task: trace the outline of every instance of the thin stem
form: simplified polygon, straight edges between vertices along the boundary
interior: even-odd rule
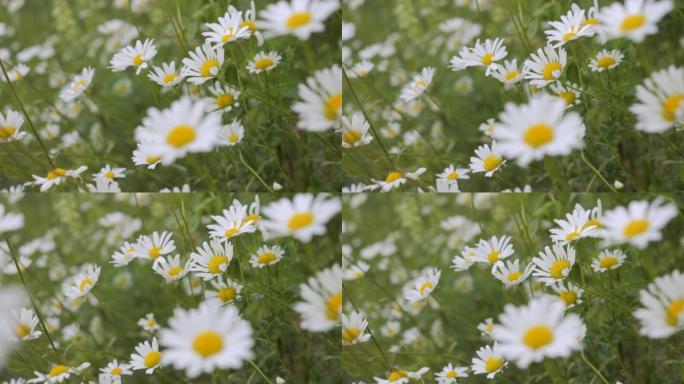
[[[252,361],[250,360],[248,360],[248,362],[263,378],[266,382],[266,383],[271,384],[271,382],[261,369]]]
[[[581,351],[581,355],[582,359],[596,374],[605,384],[610,384],[607,380],[593,364],[589,362],[584,353],[584,351]]]
[[[269,192],[274,192],[273,190],[260,176],[245,160],[243,156],[242,151],[239,151],[239,157],[242,164],[256,177]]]
[[[616,190],[603,176],[589,161],[585,156],[584,152],[580,150],[581,157],[582,159],[590,168],[609,189],[613,192],[617,192]]]

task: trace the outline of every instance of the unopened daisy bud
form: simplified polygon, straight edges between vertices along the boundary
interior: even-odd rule
[[[273,183],[272,187],[274,191],[279,191],[283,189],[282,185],[277,182],[273,182]]]
[[[620,180],[615,180],[614,185],[614,186],[616,189],[620,189],[624,188],[624,184],[619,181]]]

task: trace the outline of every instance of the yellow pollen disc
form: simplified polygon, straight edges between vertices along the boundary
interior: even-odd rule
[[[448,372],[447,371],[446,377],[449,378],[456,378],[457,376],[457,372],[453,370],[452,370]]]
[[[515,79],[519,76],[519,72],[515,70],[508,72],[505,77],[506,79],[510,81]]]
[[[238,234],[239,234],[240,230],[237,228],[231,228],[225,231],[225,237],[228,238],[232,237]]]
[[[58,177],[65,175],[66,172],[67,171],[61,168],[55,168],[55,169],[49,172],[48,171],[47,178],[48,180],[52,180]]]
[[[234,288],[226,287],[228,288],[223,288],[219,290],[218,295],[219,299],[224,303],[230,302],[231,301],[235,299],[236,295],[236,291]]]
[[[69,371],[70,367],[63,365],[57,365],[51,369],[48,374],[49,377],[56,377]]]
[[[221,273],[221,266],[228,263],[228,260],[226,256],[220,255],[216,255],[211,258],[208,264],[208,271],[213,274],[217,274]]]
[[[601,259],[599,264],[601,268],[608,269],[618,264],[618,260],[615,256],[609,255]]]
[[[545,325],[537,325],[528,329],[523,336],[523,342],[530,348],[535,350],[545,346],[549,344],[554,340],[554,336],[553,332],[551,328]]]
[[[244,20],[240,25],[239,27],[241,28],[246,27],[251,31],[253,32],[257,30],[256,26],[254,22],[250,20]]]
[[[560,92],[558,96],[563,99],[566,104],[567,105],[571,105],[575,103],[576,97],[574,93],[570,91],[566,91],[568,92]]]
[[[168,74],[163,78],[163,82],[167,83],[171,83],[172,82],[177,78],[177,74],[175,72],[173,73]]]
[[[325,104],[324,109],[324,117],[329,120],[333,121],[337,119],[338,113],[342,106],[342,94],[336,94],[329,97]]]
[[[230,135],[229,140],[230,143],[235,143],[239,141],[239,136],[236,134],[234,133]]]
[[[343,138],[344,142],[350,145],[353,145],[361,139],[363,135],[360,131],[356,130],[350,130],[346,132],[345,132],[343,136]]]
[[[562,260],[558,260],[553,263],[549,271],[551,276],[556,279],[560,279],[564,277],[563,272],[565,270],[570,268],[570,264],[567,260],[563,259]]]
[[[360,334],[362,332],[358,329],[354,328],[347,328],[342,331],[342,339],[349,343],[353,342]]]
[[[560,292],[559,297],[565,302],[566,306],[567,306],[571,305],[575,303],[577,298],[577,294],[575,292],[571,291]]]
[[[330,320],[334,321],[338,321],[340,317],[340,313],[342,305],[342,293],[341,291],[331,296],[327,301],[326,306],[326,317]]]
[[[601,56],[597,61],[597,65],[598,67],[606,69],[611,66],[615,64],[616,62],[615,58],[612,56]]]
[[[132,61],[135,66],[139,66],[143,64],[144,62],[144,61],[141,54],[137,54],[133,59]]]
[[[649,229],[650,224],[648,220],[642,219],[637,219],[629,222],[624,228],[623,233],[627,238],[632,238],[641,234],[645,232]]]
[[[105,172],[103,176],[108,179],[113,179],[115,175],[113,171],[108,171],[106,172]]]
[[[244,220],[245,223],[251,221],[257,222],[260,220],[260,216],[257,214],[251,214],[253,215],[248,215]]]
[[[571,232],[566,235],[566,241],[572,241],[576,239],[580,236],[579,233],[575,232]]]
[[[546,65],[543,70],[543,76],[545,80],[552,80],[557,79],[553,72],[559,72],[562,70],[562,66],[560,62],[553,61],[546,64]]]
[[[447,179],[450,180],[455,180],[459,179],[460,175],[459,176],[458,172],[452,171],[454,172],[450,172],[447,176]]]
[[[491,357],[488,357],[485,363],[485,370],[490,373],[496,371],[502,367],[504,363],[504,361],[502,358],[494,356],[489,356]]]
[[[675,120],[677,111],[679,109],[680,105],[684,99],[684,94],[675,94],[670,96],[664,100],[661,112],[662,117],[666,120],[671,122]]]
[[[257,60],[255,63],[255,68],[259,70],[264,70],[269,68],[273,65],[273,61],[269,58],[264,58]]]
[[[496,250],[490,252],[487,257],[489,262],[493,264],[494,263],[498,260],[500,256],[500,252]]]
[[[215,75],[212,73],[214,69],[218,69],[219,65],[218,61],[214,59],[210,59],[202,63],[200,72],[203,77],[212,77]]]
[[[629,32],[639,28],[644,25],[646,21],[646,17],[642,14],[632,14],[634,15],[627,16],[622,22],[620,27],[621,31],[625,32]]]
[[[167,143],[172,146],[176,148],[180,148],[194,141],[196,137],[196,133],[194,128],[186,124],[182,124],[175,127],[170,130],[167,136]]]
[[[261,264],[267,264],[272,262],[276,260],[277,258],[275,254],[271,252],[265,252],[258,256],[258,262]]]
[[[387,183],[391,183],[403,177],[403,173],[402,173],[398,171],[392,171],[388,173],[388,174],[385,181]]]
[[[388,379],[391,383],[407,376],[407,372],[405,371],[392,371],[388,377]]]
[[[159,257],[160,256],[161,248],[156,246],[154,246],[148,251],[148,255],[153,259],[155,259]]]
[[[684,310],[684,299],[676,299],[668,305],[666,312],[665,319],[667,324],[674,327],[678,325],[679,321],[679,317]]]
[[[173,277],[177,276],[183,272],[183,270],[182,268],[178,266],[175,266],[170,269],[169,268],[168,275],[172,277]]]
[[[563,41],[569,41],[577,37],[576,33],[575,33],[571,31],[562,36]]]
[[[311,22],[312,16],[311,12],[295,12],[287,19],[286,24],[287,28],[293,29],[305,26]]]
[[[491,333],[493,329],[494,324],[492,323],[490,323],[486,325],[485,329],[487,333]]]
[[[93,281],[89,278],[85,278],[80,284],[79,286],[79,290],[82,292],[86,290],[89,287],[93,285]]]
[[[160,161],[161,157],[159,156],[148,155],[146,158],[146,162],[149,164],[153,164],[159,161]]]
[[[433,284],[429,281],[425,281],[424,284],[423,282],[419,288],[419,291],[420,295],[423,295],[425,290],[427,289],[431,289],[433,288]]]
[[[228,106],[233,104],[234,100],[234,98],[232,94],[224,94],[216,97],[215,104],[220,108],[224,108]]]
[[[537,148],[549,143],[553,140],[554,136],[554,131],[552,127],[546,124],[536,124],[529,127],[525,132],[523,136],[524,141],[532,148]]]
[[[584,225],[583,229],[586,228],[590,227],[588,226],[593,226],[598,229],[603,228],[603,225],[599,219],[593,218],[595,219],[591,219]]]
[[[16,128],[11,126],[7,126],[3,127],[0,127],[0,139],[7,139],[13,135],[16,131]]]
[[[511,272],[507,277],[508,281],[510,282],[514,282],[518,280],[522,275],[522,272],[516,271],[515,272]]]
[[[15,327],[15,331],[17,335],[21,338],[28,336],[31,332],[31,327],[25,324],[19,324]]]
[[[588,18],[581,24],[582,26],[589,25],[597,25],[600,23],[598,19],[594,18]]]
[[[152,327],[157,325],[157,322],[153,319],[148,319],[146,323],[148,327]]]
[[[482,64],[487,66],[491,64],[493,60],[493,54],[491,53],[486,53],[482,58],[481,60]]]
[[[158,365],[161,359],[161,353],[156,351],[151,351],[145,356],[144,360],[144,364],[146,368],[151,368]]]
[[[303,212],[301,213],[297,213],[293,215],[290,219],[288,223],[288,230],[298,230],[302,229],[311,225],[314,219],[314,215],[310,212]]]
[[[231,41],[234,37],[235,35],[229,32],[228,33],[222,36],[222,40],[224,43],[227,42]]]
[[[224,342],[222,337],[219,333],[212,331],[205,331],[197,335],[193,343],[193,349],[201,356],[206,358],[219,352],[223,349]]]
[[[490,154],[491,155],[487,155],[483,161],[483,166],[486,171],[492,171],[499,167],[503,160],[501,156]]]
[[[123,370],[119,367],[115,367],[117,368],[113,368],[110,373],[113,375],[121,375],[122,371]]]

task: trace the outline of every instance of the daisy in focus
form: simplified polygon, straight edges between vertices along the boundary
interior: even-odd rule
[[[626,254],[622,250],[616,249],[606,250],[601,251],[597,258],[592,260],[592,267],[594,271],[599,272],[605,272],[616,269],[623,265],[626,258]]]
[[[552,247],[546,246],[543,251],[540,251],[538,256],[533,258],[532,263],[536,265],[533,274],[540,282],[544,283],[548,286],[554,284],[563,280],[567,277],[575,262],[575,250],[570,244],[565,247],[559,244],[554,244]]]
[[[589,223],[589,218],[591,211],[584,210],[578,203],[572,213],[566,214],[566,219],[553,219],[559,227],[550,229],[550,236],[552,241],[563,245],[580,239],[584,237],[593,237],[597,232],[595,225]]]
[[[349,316],[342,314],[342,345],[353,345],[365,342],[369,340],[371,336],[367,333],[365,331],[368,325],[368,322],[360,312],[353,311]]]
[[[521,269],[520,260],[516,260],[512,261],[499,261],[494,264],[491,271],[492,275],[503,283],[507,288],[513,286],[517,285],[525,281],[532,271],[532,265],[528,264],[526,267]]]
[[[441,274],[441,271],[435,268],[428,268],[416,279],[407,284],[403,297],[411,303],[427,299],[433,291],[437,288]]]
[[[496,171],[500,169],[505,163],[505,161],[497,145],[496,141],[492,141],[491,144],[484,144],[475,150],[475,156],[470,157],[470,168],[473,173],[484,173],[486,177],[492,177]]]
[[[406,172],[406,173],[396,170],[390,171],[387,176],[385,180],[378,180],[372,179],[374,184],[368,189],[373,190],[379,188],[381,192],[388,192],[393,189],[402,185],[408,180],[418,180],[420,175],[424,173],[428,169],[424,168],[420,168],[413,172]]]
[[[472,358],[472,363],[471,368],[474,374],[485,374],[488,379],[492,379],[508,364],[504,359],[499,346],[496,342],[491,346],[487,345],[482,347],[476,352],[477,357]]]
[[[173,87],[178,84],[183,80],[183,76],[180,71],[176,70],[176,65],[175,61],[168,63],[162,63],[162,67],[152,66],[152,70],[148,74],[148,78],[161,86],[165,88],[169,88]]]
[[[20,129],[24,122],[24,119],[21,114],[15,111],[9,110],[6,115],[0,112],[0,143],[6,143],[22,139],[26,134],[26,132],[22,132]]]
[[[276,245],[272,246],[268,246],[264,245],[259,248],[256,252],[251,255],[249,260],[252,267],[260,269],[269,266],[271,266],[279,262],[282,258],[285,252],[280,246]]]
[[[123,71],[132,66],[136,68],[136,75],[149,66],[149,61],[158,53],[153,39],[146,39],[144,43],[139,40],[136,42],[134,46],[127,46],[123,48],[117,53],[113,57],[110,62],[110,67],[113,72],[118,72]]]
[[[611,50],[603,49],[597,53],[595,57],[591,59],[589,63],[589,67],[592,71],[597,72],[601,72],[605,71],[610,70],[616,67],[621,63],[625,56],[620,51],[615,49]]]
[[[441,371],[435,374],[435,378],[438,384],[456,384],[459,379],[463,378],[468,376],[468,367],[456,367],[451,363],[450,363],[443,367]]]
[[[223,65],[224,61],[224,49],[220,46],[213,47],[208,43],[198,47],[193,51],[188,52],[189,58],[184,58],[182,62],[184,66],[181,72],[182,76],[187,79],[189,83],[199,85],[216,77]]]
[[[258,74],[271,71],[277,67],[281,63],[282,58],[278,52],[274,51],[266,52],[262,51],[257,53],[252,60],[247,63],[247,70],[251,73]]]
[[[158,342],[156,337],[153,337],[151,344],[148,340],[138,344],[135,348],[135,353],[131,354],[131,368],[135,370],[145,370],[146,374],[150,375],[159,367],[162,360],[162,354],[159,350]]]
[[[489,76],[492,70],[496,70],[498,67],[497,61],[504,59],[508,54],[505,46],[503,46],[503,39],[498,38],[493,40],[487,39],[482,43],[478,40],[473,48],[463,47],[460,52],[460,57],[456,56],[452,58],[450,68],[455,71],[461,70],[473,66],[481,66],[485,68],[485,74]]]
[[[532,54],[530,59],[527,59],[524,63],[525,79],[530,81],[531,86],[544,87],[549,84],[558,80],[563,73],[567,63],[567,52],[561,47],[555,49],[552,47],[548,46],[543,48],[539,48],[536,52]]]
[[[90,264],[91,265],[86,265],[82,272],[72,278],[71,282],[64,288],[64,295],[71,299],[75,299],[84,297],[90,293],[98,281],[101,269],[101,267]]]
[[[486,263],[492,265],[513,255],[514,251],[512,243],[510,245],[511,237],[506,235],[499,237],[493,236],[488,240],[482,239],[478,242],[476,254],[473,258],[474,262]]]
[[[133,256],[136,258],[155,261],[158,257],[168,255],[176,249],[174,240],[172,238],[173,233],[165,231],[161,233],[155,231],[151,236],[141,235],[136,242],[134,246]]]
[[[231,243],[226,241],[222,243],[212,240],[210,243],[204,242],[201,247],[197,247],[195,252],[190,255],[192,262],[189,267],[190,271],[194,272],[197,276],[202,278],[206,281],[221,276],[227,269],[233,258],[233,247]]]
[[[249,28],[242,23],[242,12],[237,11],[233,8],[217,19],[218,23],[208,23],[204,26],[209,30],[201,33],[205,38],[207,43],[213,44],[217,46],[221,46],[240,39],[248,39],[251,35]]]
[[[368,133],[370,126],[363,115],[360,113],[354,113],[350,121],[346,116],[342,116],[342,148],[352,148],[368,144],[373,140],[373,136]]]

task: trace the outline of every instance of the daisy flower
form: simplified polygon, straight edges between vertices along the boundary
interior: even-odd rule
[[[357,63],[349,69],[349,78],[362,78],[367,76],[375,67],[373,63],[367,60],[364,60],[358,63]]]
[[[569,282],[560,281],[555,284],[551,286],[552,290],[557,294],[559,299],[565,304],[565,308],[569,309],[575,306],[574,305],[583,303],[581,298],[584,290],[580,288]]]
[[[3,204],[0,204],[0,234],[20,229],[24,226],[24,218],[23,214],[19,213],[14,213],[6,212]],[[2,248],[0,248],[0,252],[2,252]],[[4,245],[7,246],[6,242]]]
[[[224,126],[221,131],[219,135],[220,143],[224,145],[231,146],[239,144],[242,140],[244,138],[245,130],[244,126],[238,118],[235,118],[232,122]]]
[[[101,269],[99,266],[91,265],[90,264],[85,266],[84,270],[76,276],[72,278],[71,282],[64,288],[64,295],[71,299],[75,299],[87,296],[98,281]]]
[[[508,364],[503,357],[499,345],[495,342],[492,347],[488,345],[482,347],[476,352],[477,357],[472,358],[472,363],[471,368],[474,374],[486,374],[487,379],[491,379]]]
[[[169,256],[168,258],[161,256],[156,259],[153,265],[153,270],[159,274],[164,277],[167,283],[181,279],[189,272],[188,268],[190,264],[189,260],[183,267],[180,260],[180,254],[173,257]]]
[[[291,2],[281,0],[274,4],[270,4],[265,10],[261,11],[261,20],[256,21],[256,27],[264,31],[264,37],[271,37],[291,34],[302,40],[308,40],[313,33],[319,32],[323,32],[325,28],[324,21],[341,6],[339,0],[291,0]]]
[[[171,164],[177,159],[185,157],[189,153],[210,152],[218,142],[218,135],[221,129],[221,119],[219,115],[205,113],[208,106],[204,101],[196,101],[186,96],[172,103],[168,109],[162,110],[152,107],[148,109],[147,116],[142,120],[142,125],[137,128],[135,134],[137,142],[149,145],[153,148],[152,153],[161,154],[161,162],[165,165]]]
[[[206,240],[202,245],[197,247],[195,252],[192,252],[190,256],[191,260],[190,271],[194,272],[197,276],[202,278],[206,281],[222,275],[227,269],[233,258],[233,247],[231,243],[227,241],[221,243],[215,240],[211,240],[208,244]]]
[[[148,340],[138,344],[135,348],[135,353],[131,355],[130,365],[133,370],[145,370],[145,373],[149,375],[153,373],[155,369],[159,367],[163,356],[159,349],[157,338],[154,337],[151,344]]]
[[[45,384],[59,383],[63,382],[71,377],[71,375],[79,375],[86,369],[90,367],[90,363],[86,362],[77,367],[72,367],[62,364],[58,364],[53,366],[48,373],[42,373],[35,371],[33,372],[37,377],[26,382],[30,383],[47,383]]]
[[[437,179],[445,180],[451,182],[457,182],[463,179],[469,179],[468,172],[469,174],[469,170],[465,168],[460,168],[453,165],[449,165],[448,167],[444,169],[441,173],[437,174]]]
[[[147,74],[149,79],[153,81],[161,86],[165,88],[170,88],[178,84],[183,80],[183,76],[180,71],[176,70],[176,62],[171,62],[169,63],[162,63],[162,67],[152,66],[152,70]]]
[[[340,66],[336,64],[331,67],[322,69],[315,72],[313,76],[306,79],[306,84],[298,84],[298,92],[301,100],[293,104],[292,108],[298,115],[298,127],[306,131],[319,132],[325,131],[336,127],[341,116],[342,108],[342,71]]]
[[[562,74],[567,64],[567,53],[561,46],[558,49],[548,46],[543,48],[539,48],[536,53],[531,55],[531,59],[527,59],[524,63],[525,79],[530,80],[530,84],[541,88],[558,80]]]
[[[18,81],[22,79],[30,72],[30,68],[24,64],[20,63],[6,72],[10,82],[14,82]],[[1,78],[3,82],[6,82],[7,80],[3,75]]]
[[[222,46],[212,47],[209,43],[204,44],[193,51],[188,52],[189,58],[184,58],[183,61],[184,66],[181,72],[182,76],[188,79],[190,83],[198,85],[216,77],[224,63],[224,51]]]
[[[241,299],[240,293],[241,293],[243,287],[238,283],[228,278],[224,280],[223,276],[219,276],[210,282],[214,289],[209,289],[205,291],[205,297],[207,301],[215,301],[223,305],[229,304]]]
[[[0,111],[0,143],[5,143],[14,141],[22,139],[27,133],[19,130],[23,124],[24,120],[21,114],[15,111],[9,110],[5,116]]]
[[[436,288],[437,288],[441,274],[441,271],[435,268],[428,268],[416,279],[408,283],[406,291],[404,293],[404,298],[411,303],[427,299]]]
[[[156,260],[158,257],[168,255],[176,249],[174,240],[171,238],[173,233],[165,231],[160,234],[155,231],[151,236],[141,235],[136,242],[133,256],[137,258],[148,260]]]
[[[456,256],[452,259],[452,263],[451,268],[458,272],[467,270],[476,262],[475,257],[477,254],[477,247],[465,247],[462,251],[460,256]]]
[[[252,254],[249,261],[252,267],[259,269],[276,264],[281,260],[285,252],[281,247],[277,245],[271,246],[267,246],[263,245],[256,252]]]
[[[39,320],[32,309],[26,308],[21,308],[19,311],[11,310],[12,319],[10,323],[14,330],[14,335],[9,339],[14,340],[20,340],[25,341],[37,339],[42,333],[42,332],[35,329],[38,324]]]
[[[580,350],[582,346],[581,340],[576,336],[581,333],[583,322],[577,314],[570,314],[564,315],[565,306],[561,301],[545,296],[532,300],[525,306],[517,307],[509,303],[504,307],[504,311],[499,317],[499,324],[495,324],[492,334],[492,338],[499,343],[499,351],[507,361],[515,361],[518,368],[526,368],[533,362],[540,362],[545,358],[551,358],[568,357],[574,351]]]
[[[213,96],[204,99],[208,105],[207,112],[212,112],[216,111],[225,112],[229,112],[234,108],[240,107],[239,98],[242,93],[230,85],[222,85],[218,82],[215,82],[213,86],[209,88],[209,91]]]
[[[589,64],[589,68],[594,72],[600,72],[612,69],[618,66],[623,60],[624,56],[620,51],[616,49],[610,50],[603,49],[597,53],[595,57],[590,60]]]
[[[496,62],[506,57],[508,52],[503,44],[503,39],[497,38],[493,40],[487,38],[483,44],[478,39],[473,48],[463,47],[460,52],[460,56],[454,56],[451,60],[450,68],[455,71],[461,70],[473,66],[481,66],[485,68],[485,73],[488,77],[492,71],[498,67]]]
[[[91,83],[95,72],[95,68],[87,67],[82,70],[82,72],[74,77],[71,82],[62,89],[60,93],[60,99],[66,102],[70,102],[80,96],[88,87]]]
[[[641,325],[640,334],[653,339],[661,339],[669,337],[684,328],[684,274],[677,270],[669,274],[657,277],[654,282],[650,283],[646,289],[640,290],[640,300],[642,307],[634,311],[634,317],[638,319]]]
[[[133,373],[130,365],[124,363],[120,364],[116,359],[108,363],[106,367],[100,369],[101,373],[106,375],[119,377],[126,375],[132,375]]]
[[[482,322],[478,324],[477,329],[480,330],[482,336],[489,336],[491,333],[493,329],[494,325],[492,318],[487,318]]]
[[[475,151],[475,156],[470,157],[470,168],[473,173],[485,173],[485,177],[492,177],[494,173],[502,166],[506,163],[499,151],[497,145],[496,141],[492,141],[490,145],[486,144],[478,147]]]
[[[539,256],[533,258],[532,263],[536,265],[533,274],[542,283],[544,283],[548,286],[565,279],[568,275],[575,261],[575,250],[570,244],[565,248],[559,244],[553,244],[552,247],[546,246],[542,252],[539,252]]]
[[[249,73],[253,73],[257,74],[270,71],[277,67],[281,63],[282,58],[278,52],[274,51],[267,52],[261,51],[255,55],[253,59],[248,62],[246,67]]]
[[[374,377],[376,384],[403,384],[407,383],[412,379],[423,381],[422,376],[429,371],[429,367],[423,367],[417,371],[412,372],[403,370],[397,370],[391,371],[386,379]]]
[[[368,322],[360,312],[353,311],[348,318],[343,312],[342,317],[342,345],[352,345],[362,343],[367,341],[370,339],[371,335],[365,332],[368,325]]]
[[[420,168],[413,172],[406,172],[406,173],[396,170],[390,171],[384,181],[372,179],[374,184],[369,187],[370,191],[379,188],[380,188],[381,192],[387,192],[406,183],[407,179],[414,180],[418,180],[419,176],[424,173],[428,169],[424,168]]]
[[[93,178],[97,180],[103,180],[112,181],[116,178],[125,178],[125,168],[114,168],[107,164],[97,173],[93,174]]]
[[[206,226],[209,231],[209,236],[213,239],[222,242],[226,242],[236,236],[246,233],[251,233],[255,232],[257,228],[255,224],[252,220],[246,220],[248,207],[241,204],[238,200],[234,200],[228,209],[224,209],[221,216],[212,214],[211,219],[216,223]]]
[[[600,22],[599,27],[604,36],[608,40],[624,37],[638,43],[643,41],[646,36],[656,34],[658,31],[657,23],[668,13],[673,9],[673,4],[671,0],[625,0],[624,4],[615,2],[608,6],[602,8],[597,17]]]
[[[433,78],[435,73],[435,69],[431,67],[424,67],[419,75],[418,73],[411,82],[405,85],[401,92],[400,98],[406,102],[409,102],[419,97],[431,86]]]
[[[512,244],[510,244],[511,237],[505,235],[498,238],[494,235],[488,240],[481,239],[478,243],[476,254],[472,259],[476,262],[486,263],[492,265],[501,260],[503,260],[513,255],[514,251]]]
[[[479,125],[478,130],[479,130],[484,134],[491,137],[492,133],[495,131],[496,127],[496,123],[495,119],[491,118],[489,118],[484,122]]]
[[[566,220],[558,219],[553,219],[559,227],[550,229],[550,235],[552,241],[563,245],[580,239],[584,237],[592,237],[597,232],[597,228],[592,225],[588,225],[590,212],[578,205],[571,213],[566,214]]]
[[[435,374],[435,378],[438,384],[456,384],[459,379],[463,378],[468,376],[468,367],[454,367],[452,363],[450,363],[443,367],[441,371]]]
[[[508,288],[519,284],[525,281],[532,271],[532,265],[528,264],[522,271],[521,269],[519,260],[515,260],[513,261],[504,261],[506,262],[499,261],[494,264],[491,271],[492,275],[499,280]]]
[[[256,8],[254,0],[250,0],[250,8],[245,11],[244,16],[241,22],[240,27],[247,27],[250,36],[255,36],[257,39],[257,45],[259,46],[263,45],[264,41],[263,35],[261,33],[257,28],[256,23]],[[229,5],[228,12],[236,12],[235,8],[231,5]]]
[[[153,313],[147,313],[144,318],[139,319],[137,324],[145,331],[150,332],[154,332],[160,329],[158,322],[157,322]]]
[[[114,252],[111,263],[117,267],[122,267],[128,265],[135,257],[135,247],[128,242],[124,242],[119,251]]]
[[[352,116],[350,121],[346,116],[342,116],[342,148],[350,148],[357,147],[369,144],[373,140],[373,136],[368,133],[370,125],[363,115],[363,114],[355,112]]]
[[[238,11],[232,6],[223,16],[219,17],[217,23],[208,23],[204,26],[210,31],[202,32],[202,34],[205,38],[207,43],[211,43],[218,46],[241,39],[248,39],[251,35],[248,27],[242,24],[242,12]]]
[[[552,27],[552,29],[544,31],[547,37],[548,42],[555,48],[559,47],[570,41],[577,39],[584,36],[590,36],[593,34],[591,25],[585,23],[585,10],[580,8],[579,6],[574,6],[564,15],[562,15],[560,21],[551,21],[547,23]]]
[[[136,67],[136,75],[148,67],[148,63],[157,53],[157,51],[153,39],[146,39],[144,43],[139,40],[137,40],[134,46],[127,46],[123,48],[117,53],[113,57],[110,62],[110,69],[114,72],[120,72],[131,66]]]
[[[492,68],[491,75],[500,81],[507,86],[510,86],[519,82],[525,77],[526,73],[524,70],[520,70],[517,63],[517,59],[513,59],[512,61],[505,60],[503,65],[498,65],[494,68]]]
[[[655,72],[648,78],[644,80],[644,85],[637,85],[636,95],[639,102],[630,107],[630,111],[637,115],[636,129],[647,133],[658,133],[666,131],[673,127],[681,127],[684,122],[684,67],[671,66],[665,69]]]
[[[336,264],[329,268],[317,272],[315,276],[309,277],[306,283],[300,284],[300,295],[303,301],[296,303],[293,309],[301,315],[302,319],[300,325],[302,328],[313,332],[324,332],[332,329],[339,325],[341,315],[342,303],[342,269],[340,265]]]
[[[560,83],[559,82],[553,83],[550,86],[551,93],[557,96],[561,100],[565,103],[566,109],[571,107],[575,105],[579,105],[581,102],[580,94],[581,94],[579,85],[568,81],[567,86]]]
[[[658,241],[662,238],[661,229],[678,214],[678,210],[674,204],[666,204],[662,199],[658,198],[651,203],[647,201],[632,201],[627,208],[623,207],[618,207],[605,213],[603,217],[604,229],[604,238],[608,244],[619,244],[628,243],[640,249],[644,249],[650,241]]]
[[[504,157],[516,158],[519,165],[524,167],[534,160],[539,160],[548,155],[552,156],[567,155],[574,149],[583,148],[583,138],[586,128],[580,115],[574,112],[565,113],[565,103],[548,95],[533,96],[528,104],[518,106],[512,103],[507,103],[504,110],[500,115],[496,131],[491,134],[497,141],[499,150]]]
[[[367,273],[371,266],[361,260],[350,265],[347,265],[343,273],[343,279],[348,281],[351,280],[356,280],[361,278]]]
[[[215,370],[240,369],[246,361],[255,358],[252,350],[254,345],[253,332],[251,325],[242,317],[235,306],[222,307],[215,302],[204,302],[196,309],[188,310],[177,308],[169,322],[169,328],[160,330],[160,344],[165,347],[163,363],[167,365],[172,365],[179,370],[185,370],[186,375],[190,378],[196,378],[202,373],[211,373]]]
[[[269,237],[292,236],[302,242],[309,242],[315,235],[322,235],[326,233],[325,225],[330,219],[341,211],[341,202],[339,198],[330,198],[325,194],[296,194],[292,200],[285,198],[276,201],[263,208],[264,219],[261,224]]]
[[[615,269],[619,268],[624,262],[626,258],[626,254],[622,250],[618,249],[614,249],[610,250],[605,250],[601,251],[597,258],[592,261],[592,267],[594,271],[599,272],[604,272]]]
[[[152,142],[145,142],[141,143],[138,143],[136,150],[133,151],[132,159],[135,165],[146,165],[148,169],[153,170],[160,163],[162,158],[163,150],[156,145]]]

